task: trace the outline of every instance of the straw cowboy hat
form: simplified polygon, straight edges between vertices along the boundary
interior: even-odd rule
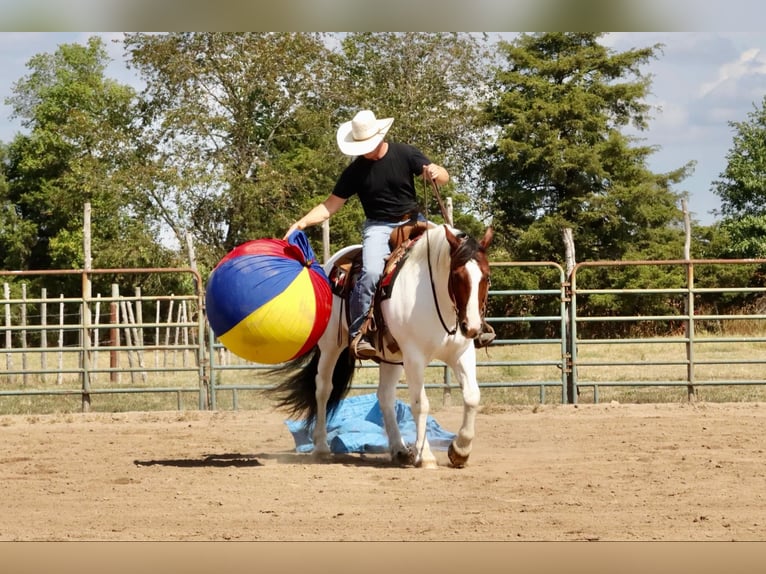
[[[393,118],[377,119],[371,110],[362,110],[355,115],[353,119],[340,125],[337,132],[337,143],[342,153],[351,156],[359,156],[372,152],[383,140],[394,120]]]

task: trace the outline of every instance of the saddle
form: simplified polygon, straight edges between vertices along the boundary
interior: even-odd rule
[[[383,273],[374,293],[370,308],[360,330],[360,334],[366,335],[374,344],[378,352],[378,357],[372,360],[379,362],[395,362],[400,349],[388,330],[381,312],[380,302],[390,297],[392,287],[399,269],[413,243],[432,224],[414,219],[399,226],[393,230],[389,239],[390,254],[387,258]],[[328,276],[332,292],[342,299],[348,324],[351,320],[349,306],[349,297],[355,283],[361,273],[362,263],[362,247],[351,251],[336,261]]]

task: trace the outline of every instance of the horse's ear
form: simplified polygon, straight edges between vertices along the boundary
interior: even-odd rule
[[[453,252],[458,247],[460,243],[460,239],[452,232],[449,226],[445,224],[444,226],[445,232],[445,236]]]
[[[485,232],[484,236],[480,242],[481,247],[486,250],[492,241],[494,234],[494,230],[492,226],[488,226]]]

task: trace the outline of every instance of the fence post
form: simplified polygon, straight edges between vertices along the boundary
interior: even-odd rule
[[[566,275],[565,274],[566,287],[566,301],[564,306],[565,326],[565,340],[570,342],[572,349],[576,345],[576,341],[572,337],[572,324],[571,315],[572,311],[571,298],[571,277],[576,263],[574,242],[573,237],[573,232],[571,228],[565,228],[562,230],[565,247]],[[566,402],[570,404],[576,404],[578,392],[572,364],[572,358],[575,352],[571,351],[565,359],[566,379]]]
[[[110,382],[120,382],[118,350],[117,349],[120,345],[119,322],[119,286],[116,284],[111,284],[111,291],[110,316],[110,322],[112,326],[110,330],[110,370]]]
[[[64,336],[65,314],[64,294],[59,294],[59,326],[57,343],[58,351],[58,363],[57,384],[61,385],[63,381],[63,374]]]
[[[687,372],[687,398],[691,403],[696,397],[696,392],[694,384],[694,318],[694,294],[693,290],[694,280],[694,274],[693,265],[691,262],[691,221],[686,200],[682,198],[682,210],[684,214],[685,241],[684,248],[684,260],[688,262],[686,269],[687,273],[687,287],[688,291],[685,305],[688,318],[685,325],[686,337],[687,337],[686,350],[688,363]]]
[[[82,344],[82,385],[83,389],[82,408],[83,412],[89,412],[91,404],[90,390],[91,362],[91,325],[90,302],[92,291],[92,284],[89,272],[92,268],[91,239],[91,203],[87,201],[84,205],[83,226],[83,254],[84,266],[82,276],[81,334]]]
[[[101,295],[99,292],[96,297],[93,326],[93,340],[92,363],[93,367],[98,369],[98,356],[99,352],[101,329],[100,331],[101,317],[100,313],[101,305]]]
[[[690,260],[687,259],[687,288],[688,290],[685,305],[688,318],[685,324],[686,346],[686,351],[688,364],[687,369],[687,400],[690,402],[695,402],[697,393],[695,386],[695,368],[694,345],[695,330],[694,315],[695,311],[694,292],[694,267]]]
[[[41,288],[40,318],[41,329],[40,336],[40,343],[41,353],[40,357],[41,363],[41,371],[47,371],[47,292],[47,288]],[[42,372],[40,376],[41,383],[45,384],[47,380],[46,373]]]
[[[131,332],[130,321],[127,309],[127,305],[125,300],[120,300],[120,310],[121,316],[125,325],[124,332],[124,336],[127,348],[128,366],[130,370],[130,378],[132,384],[135,380],[135,372],[133,369],[134,365],[133,360],[134,351],[130,348],[134,346]]]
[[[12,321],[11,315],[10,296],[10,287],[7,281],[4,285],[4,297],[6,301],[5,308],[5,322],[6,330],[5,335],[6,361],[6,367],[8,371],[13,371],[13,355],[11,351],[13,345],[12,332],[10,329]],[[15,375],[9,375],[9,380],[11,383],[15,382]]]
[[[27,332],[26,328],[27,322],[27,283],[21,283],[21,298],[22,300],[20,322],[22,329],[20,335],[22,354],[21,360],[23,373],[22,378],[22,382],[23,386],[26,386],[28,382],[28,369],[27,340]]]

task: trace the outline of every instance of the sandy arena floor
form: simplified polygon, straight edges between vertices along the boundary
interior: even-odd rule
[[[0,416],[0,482],[3,486],[0,516],[0,540],[174,541],[181,540],[314,541],[584,541],[691,541],[766,540],[766,404],[697,404],[557,406],[485,409],[478,417],[474,451],[466,469],[448,468],[445,452],[437,452],[441,468],[432,471],[391,466],[383,456],[337,455],[332,462],[316,462],[308,455],[296,454],[282,413],[269,411],[169,412],[27,416]],[[455,405],[432,413],[442,427],[455,432],[462,410]]]

